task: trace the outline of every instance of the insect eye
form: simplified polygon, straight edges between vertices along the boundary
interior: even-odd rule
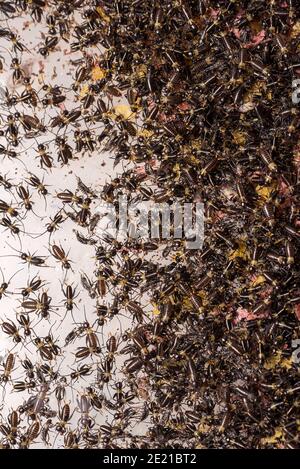
[[[47,48],[45,46],[44,48],[40,48],[39,51],[41,55],[45,57],[49,55],[49,52]]]

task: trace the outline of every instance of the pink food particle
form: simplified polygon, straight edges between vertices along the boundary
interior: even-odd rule
[[[290,191],[291,189],[282,178],[280,178],[279,183],[279,194],[283,196],[288,196],[290,195]]]
[[[272,293],[273,289],[274,288],[270,286],[265,288],[260,292],[260,295],[259,293],[260,298],[264,299],[269,297]]]
[[[268,311],[266,310],[258,315],[255,315],[252,311],[242,307],[239,307],[236,312],[237,312],[237,315],[233,322],[236,324],[243,320],[249,321],[252,320],[260,319],[268,316]]]
[[[210,16],[211,17],[215,19],[217,18],[220,12],[220,9],[216,9],[210,8],[209,14]]]
[[[244,47],[247,48],[252,48],[256,46],[262,42],[265,38],[265,30],[262,30],[257,34],[253,36],[252,35],[251,42],[244,44]]]
[[[240,8],[237,13],[235,17],[237,19],[239,19],[244,16],[245,12],[245,10],[241,8]]]
[[[144,175],[146,174],[145,169],[145,165],[140,165],[142,166],[137,166],[135,169],[136,174],[140,175]]]
[[[300,321],[300,303],[299,303],[297,304],[296,304],[294,308],[295,314],[298,320]]]
[[[233,33],[237,39],[241,39],[241,33],[239,29],[237,28],[233,28],[232,31]]]
[[[191,108],[190,104],[186,102],[183,102],[181,103],[177,106],[179,110],[184,111],[190,110]]]

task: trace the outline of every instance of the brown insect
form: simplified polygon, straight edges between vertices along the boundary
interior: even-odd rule
[[[0,378],[2,383],[7,383],[9,380],[15,364],[15,355],[11,353],[9,353],[3,365],[4,367],[4,371]]]
[[[71,262],[67,257],[67,255],[62,247],[54,244],[52,245],[51,246],[50,253],[52,254],[54,258],[60,262],[61,262],[63,268],[67,270],[70,269],[71,269]]]

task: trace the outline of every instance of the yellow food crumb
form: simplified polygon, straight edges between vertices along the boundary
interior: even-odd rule
[[[265,201],[270,200],[271,197],[275,189],[275,187],[274,185],[268,186],[263,186],[257,185],[255,191],[256,189],[256,192],[260,197],[262,199]]]
[[[277,440],[281,439],[283,436],[283,432],[281,428],[279,427],[278,426],[275,430],[275,434],[269,437],[262,438],[261,441],[264,444],[268,444],[277,443]]]
[[[204,423],[201,423],[198,427],[198,433],[208,433],[210,429],[210,426]]]
[[[89,85],[88,84],[84,84],[81,88],[80,93],[80,98],[84,98],[88,93],[89,89]]]
[[[265,282],[266,280],[264,276],[263,275],[259,275],[256,279],[251,282],[252,286],[256,286]]]
[[[141,64],[135,67],[135,69],[136,75],[140,78],[144,78],[142,77],[146,76],[147,72],[147,66],[145,64]]]
[[[293,26],[291,34],[291,37],[294,38],[298,37],[300,34],[300,21],[297,21]]]
[[[133,113],[129,105],[123,104],[119,104],[114,107],[114,111],[116,115],[116,116],[120,116],[127,120],[134,120],[135,114],[136,113]]]
[[[233,260],[237,258],[241,258],[245,260],[247,260],[249,256],[249,254],[247,250],[246,245],[244,242],[245,241],[241,241],[240,240],[238,249],[235,250],[231,252],[231,253],[229,256],[229,260]]]
[[[106,75],[106,70],[103,69],[99,66],[94,66],[91,73],[91,77],[93,81],[102,80]]]
[[[101,18],[106,22],[108,23],[110,22],[110,18],[99,5],[96,9],[96,10]]]
[[[145,137],[143,138],[148,138],[152,136],[153,135],[153,131],[147,130],[148,129],[144,129],[138,132],[138,136]]]
[[[270,358],[264,363],[264,368],[268,370],[273,369],[277,366],[279,366],[282,368],[289,369],[291,368],[293,363],[292,358],[282,358],[282,353],[283,352],[279,351]]]
[[[160,312],[156,304],[153,304],[154,308],[153,309],[152,314],[156,316],[160,315]]]
[[[235,144],[240,145],[244,145],[246,141],[246,134],[244,132],[238,131],[234,131],[233,134],[233,140]]]

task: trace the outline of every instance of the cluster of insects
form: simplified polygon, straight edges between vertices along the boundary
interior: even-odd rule
[[[0,323],[1,341],[0,384],[2,392],[0,448],[295,448],[299,446],[300,353],[292,347],[300,341],[300,216],[299,212],[300,164],[299,108],[291,102],[292,81],[300,76],[300,4],[295,0],[242,1],[224,0],[75,0],[72,4],[66,0],[0,1],[0,218],[1,248]],[[104,201],[119,210],[120,195],[130,202],[151,202],[167,205],[202,202],[205,209],[205,233],[203,249],[189,250],[184,237],[140,239],[134,235],[136,227],[129,223],[127,238],[120,240],[100,228],[103,214],[97,207]]]

